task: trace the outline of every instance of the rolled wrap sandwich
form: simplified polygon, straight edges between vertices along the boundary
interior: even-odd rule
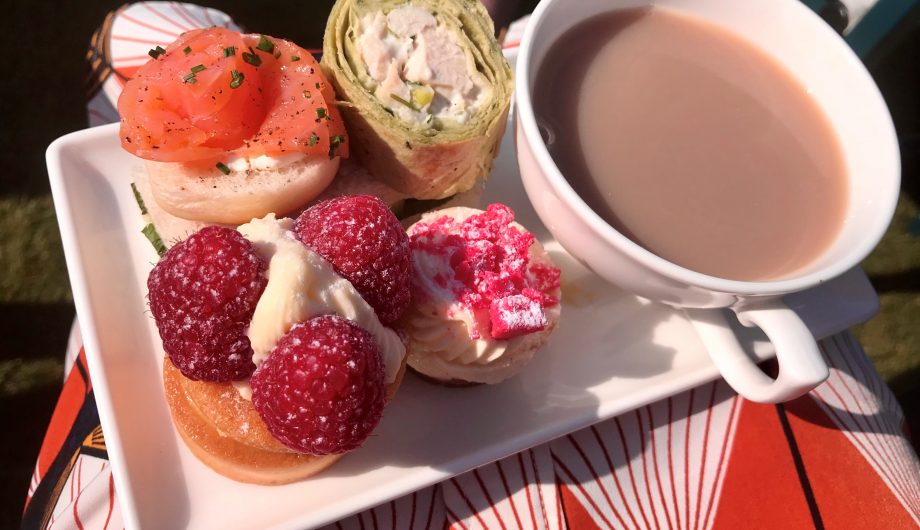
[[[489,173],[503,133],[512,90],[512,73],[494,37],[494,26],[484,6],[477,0],[338,0],[332,9],[324,38],[324,53],[321,65],[339,95],[338,105],[350,133],[352,152],[375,176],[397,190],[417,199],[440,199],[471,189]]]

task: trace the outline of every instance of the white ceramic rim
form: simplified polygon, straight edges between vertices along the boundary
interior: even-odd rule
[[[645,266],[666,277],[714,291],[744,295],[776,295],[799,291],[836,277],[857,265],[873,250],[887,230],[897,205],[900,188],[900,155],[896,132],[888,109],[880,92],[862,62],[845,42],[816,14],[797,0],[789,0],[804,16],[811,18],[814,31],[826,39],[831,39],[846,62],[852,66],[853,74],[870,84],[872,96],[885,114],[884,130],[878,131],[879,136],[885,136],[891,152],[877,155],[891,157],[896,171],[896,185],[892,187],[893,194],[886,203],[877,207],[887,210],[874,225],[865,228],[866,236],[850,252],[846,257],[820,270],[787,279],[756,282],[723,279],[691,270],[667,261],[637,244],[606,223],[574,190],[564,177],[552,159],[540,135],[533,112],[529,87],[531,51],[534,36],[543,24],[545,12],[552,3],[560,0],[541,0],[531,16],[522,38],[515,73],[515,106],[516,118],[538,163],[547,176],[550,186],[562,199],[580,210],[582,218],[605,240]]]

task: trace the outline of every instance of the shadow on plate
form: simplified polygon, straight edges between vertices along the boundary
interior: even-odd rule
[[[163,393],[161,361],[157,352],[146,350],[144,345],[154,344],[149,336],[147,302],[134,279],[139,276],[129,252],[130,244],[124,236],[123,225],[138,223],[136,219],[124,219],[115,205],[118,201],[115,193],[104,176],[84,157],[101,156],[91,148],[85,153],[66,148],[61,155],[71,180],[65,183],[80,246],[77,258],[83,265],[88,290],[87,294],[97,329],[102,366],[94,368],[96,373],[104,372],[108,385],[109,405],[120,422],[117,433],[109,424],[107,430],[110,459],[123,466],[122,477],[130,477],[130,484],[117,484],[122,488],[127,485],[133,493],[138,519],[143,526],[152,522],[174,528],[187,526],[190,511],[188,491],[181,470],[178,437],[174,433]],[[100,397],[100,413],[104,415],[106,405]],[[156,491],[155,503],[144,497]],[[124,179],[125,190],[129,189],[129,174]],[[98,395],[102,381],[94,381]],[[118,445],[123,453],[123,459],[118,458]]]
[[[659,345],[656,329],[674,316],[674,311],[616,290],[582,267],[560,250],[550,248],[553,259],[563,270],[563,309],[559,327],[522,373],[500,384],[455,388],[431,383],[413,374],[408,375],[392,404],[385,411],[383,420],[365,450],[357,450],[323,473],[322,477],[347,477],[366,473],[383,466],[433,468],[448,474],[457,474],[497,458],[506,456],[598,421],[601,416],[599,408],[611,381],[649,378],[670,371],[676,351],[673,347]]]

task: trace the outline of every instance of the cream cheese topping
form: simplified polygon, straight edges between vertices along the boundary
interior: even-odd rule
[[[377,11],[364,15],[359,24],[358,47],[368,73],[375,83],[374,94],[379,101],[403,121],[418,125],[439,128],[455,123],[464,124],[488,99],[492,92],[487,80],[477,69],[472,54],[464,51],[456,41],[459,37],[440,24],[431,13],[407,3],[388,12]]]
[[[229,169],[234,172],[243,172],[249,170],[273,170],[288,166],[304,159],[308,155],[303,152],[295,152],[277,156],[260,155],[252,158],[236,155],[232,155],[224,162]]]
[[[286,218],[277,219],[273,213],[261,219],[254,219],[238,228],[239,232],[253,244],[257,252],[267,263],[268,282],[258,302],[247,333],[253,349],[253,362],[258,366],[264,361],[280,338],[295,324],[323,314],[334,314],[354,322],[370,332],[381,353],[385,371],[385,382],[389,384],[395,381],[405,355],[405,348],[399,336],[380,322],[374,310],[361,296],[350,282],[338,275],[326,260],[296,239],[292,231],[294,220]],[[248,380],[233,383],[247,400],[251,395]]]

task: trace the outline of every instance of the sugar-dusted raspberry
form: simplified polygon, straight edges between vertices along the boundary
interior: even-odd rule
[[[339,454],[356,448],[364,442],[379,422],[385,402],[384,366],[381,356],[370,334],[351,322],[334,315],[324,315],[296,325],[280,339],[268,357],[254,373],[251,380],[253,404],[273,436],[295,451],[317,455]]]
[[[368,304],[374,308],[379,319],[386,325],[394,323],[406,309],[410,301],[410,258],[408,237],[396,217],[379,198],[363,195],[338,197],[318,203],[299,216],[295,224],[295,232],[298,238],[331,263],[337,272],[352,283]]]
[[[509,339],[521,335],[545,329],[547,322],[545,314],[539,301],[520,294],[491,300],[489,313],[491,326],[490,335],[496,339]]]
[[[152,270],[147,280],[149,303],[166,352],[172,361],[186,377],[197,380],[222,382],[245,378],[253,372],[252,349],[246,332],[259,298],[266,285],[265,263],[257,254],[252,244],[234,229],[211,226],[203,229],[171,248]]]

